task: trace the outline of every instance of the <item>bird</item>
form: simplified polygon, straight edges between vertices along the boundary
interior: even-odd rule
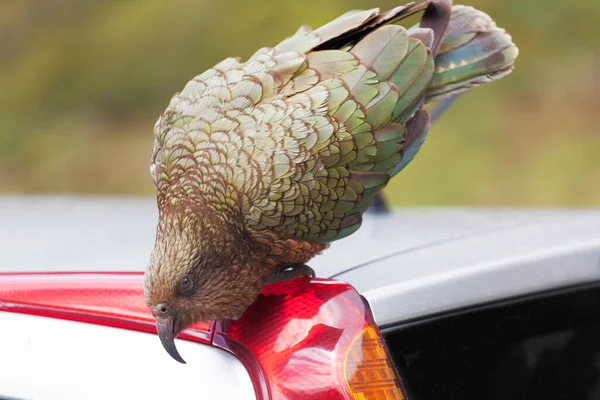
[[[267,285],[305,276],[315,277],[307,262],[334,242],[354,233],[361,226],[362,216],[387,183],[413,160],[429,132],[430,120],[426,105],[499,79],[513,71],[518,50],[510,35],[485,13],[469,6],[453,5],[451,0],[420,0],[382,12],[377,8],[350,11],[317,29],[301,26],[296,32],[273,47],[262,47],[246,60],[228,58],[190,80],[180,92],[176,93],[156,122],[150,168],[159,213],[154,245],[144,279],[144,298],[155,319],[158,336],[168,355],[185,364],[173,341],[186,328],[200,321],[228,321],[238,319]],[[419,12],[422,16],[418,23],[408,29],[397,23]]]

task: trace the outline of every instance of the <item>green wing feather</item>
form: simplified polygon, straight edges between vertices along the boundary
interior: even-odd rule
[[[347,102],[356,101],[364,112],[364,116],[355,114],[354,107],[346,107],[345,112],[353,112],[352,116],[363,120],[362,124],[349,124],[349,131],[357,145],[356,156],[346,167],[349,172],[348,186],[357,193],[355,205],[346,212],[341,224],[345,227],[338,232],[330,232],[318,240],[331,241],[344,237],[358,229],[361,222],[360,215],[369,207],[377,193],[385,187],[388,181],[412,161],[424,142],[430,127],[428,113],[420,108],[423,104],[501,77],[512,69],[517,50],[509,36],[497,27],[487,15],[470,7],[454,6],[447,33],[441,43],[439,53],[434,57],[431,50],[435,32],[415,26],[408,31],[396,25],[385,25],[371,32],[347,50],[361,62],[355,69],[341,76],[351,91]],[[348,117],[345,113],[333,114],[339,119]]]
[[[377,10],[353,11],[313,31],[305,26],[273,48],[259,49],[245,64],[236,59],[228,59],[190,81],[172,100],[167,112],[157,121],[155,146],[151,169],[159,194],[185,187],[186,193],[193,194],[198,191],[218,208],[224,204],[241,207],[248,229],[252,231],[271,230],[284,237],[313,242],[330,242],[349,235],[360,227],[363,213],[391,178],[409,163],[421,147],[429,129],[429,117],[422,107],[426,102],[456,93],[497,78],[509,72],[516,56],[516,48],[506,33],[498,29],[485,14],[467,7],[454,6],[449,25],[430,20],[408,30],[392,23],[430,6],[431,1],[420,1],[382,13]]]
[[[290,229],[280,225],[273,228],[292,237],[317,242],[329,242],[348,236],[359,228],[362,221],[361,215],[371,204],[375,195],[387,185],[388,181],[408,164],[420,149],[429,131],[429,116],[421,107],[426,102],[484,83],[483,74],[511,70],[514,59],[509,56],[514,47],[511,41],[496,31],[495,24],[487,22],[473,36],[473,21],[491,21],[485,14],[470,8],[455,6],[447,28],[449,36],[441,42],[439,54],[434,57],[431,48],[437,35],[445,33],[417,26],[407,30],[400,26],[387,24],[415,11],[414,6],[400,8],[384,17],[375,10],[357,11],[349,13],[314,31],[304,28],[275,48],[278,51],[306,52],[306,70],[290,78],[291,83],[302,79],[302,74],[319,78],[306,86],[300,86],[304,91],[289,93],[291,102],[297,96],[327,93],[324,128],[335,127],[320,135],[310,151],[313,157],[324,165],[315,175],[310,197],[312,201],[303,203],[303,213],[310,217],[303,222],[307,225],[302,235],[292,221]],[[489,54],[480,57],[490,43],[509,55],[500,60]],[[458,59],[461,65],[460,69],[454,65]],[[426,2],[420,2],[422,9]],[[362,31],[362,36],[355,33]]]

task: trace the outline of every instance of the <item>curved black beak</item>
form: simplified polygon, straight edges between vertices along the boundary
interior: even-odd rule
[[[181,329],[178,329],[177,325],[174,320],[172,316],[167,316],[163,317],[156,317],[156,326],[159,338],[164,348],[171,357],[177,361],[184,364],[186,363],[181,356],[178,351],[175,345],[174,341],[176,337],[180,332]]]

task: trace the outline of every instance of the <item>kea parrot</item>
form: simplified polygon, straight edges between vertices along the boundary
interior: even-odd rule
[[[315,274],[306,263],[335,241],[350,235],[361,227],[362,216],[385,185],[411,161],[422,146],[430,127],[430,117],[424,106],[505,76],[513,70],[518,51],[510,36],[485,13],[468,6],[452,5],[451,0],[422,0],[382,12],[377,9],[351,11],[315,30],[302,25],[296,33],[273,47],[261,48],[246,61],[230,57],[190,80],[180,93],[175,94],[155,125],[150,171],[156,191],[159,215],[154,246],[144,280],[144,297],[156,320],[157,331],[164,348],[177,361],[184,362],[173,341],[182,330],[200,321],[237,319],[253,303],[266,284]],[[422,13],[418,24],[407,29],[396,23],[416,13]]]

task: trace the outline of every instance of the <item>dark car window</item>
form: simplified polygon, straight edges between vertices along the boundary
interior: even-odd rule
[[[600,399],[600,284],[568,289],[437,317],[399,327],[390,327],[383,330],[391,352],[411,400],[466,399],[495,399],[593,400]]]

